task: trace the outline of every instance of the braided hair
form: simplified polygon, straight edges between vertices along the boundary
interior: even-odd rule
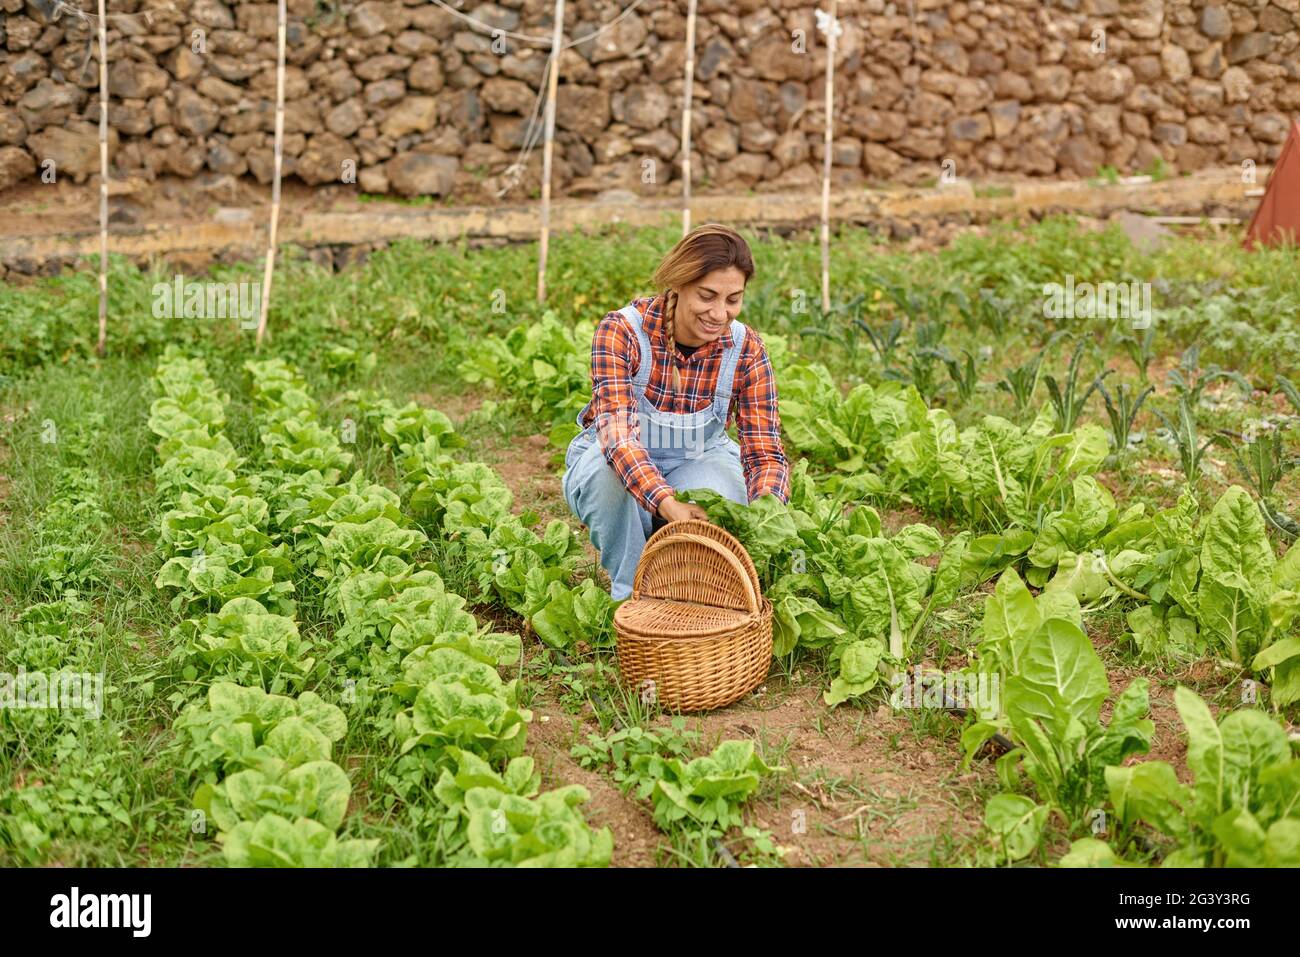
[[[675,393],[681,391],[681,382],[680,371],[674,357],[675,347],[675,316],[679,295],[677,291],[670,289],[665,293],[664,320],[664,326],[665,342],[669,353],[672,388]]]

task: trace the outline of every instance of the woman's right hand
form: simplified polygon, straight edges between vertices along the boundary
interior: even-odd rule
[[[693,519],[708,521],[708,516],[704,509],[696,504],[679,501],[670,496],[659,505],[658,514],[665,522],[672,522]]]

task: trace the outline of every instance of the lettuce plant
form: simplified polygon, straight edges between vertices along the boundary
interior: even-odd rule
[[[277,757],[297,763],[329,759],[332,744],[346,736],[347,724],[343,711],[308,690],[296,698],[269,693],[257,687],[248,687],[227,681],[216,681],[209,685],[205,699],[190,703],[175,720],[174,728],[184,747],[186,766],[214,780],[225,772],[256,766],[263,757]]]
[[[316,665],[311,644],[302,638],[293,619],[270,612],[253,598],[240,597],[226,602],[217,612],[183,622],[172,630],[173,651],[170,657],[177,665],[185,681],[194,681],[201,676],[228,678],[242,684],[259,686],[276,693],[301,687]]]
[[[539,605],[529,619],[531,626],[541,640],[552,647],[563,650],[571,648],[581,640],[593,647],[612,647],[614,642],[613,615],[616,604],[607,591],[600,587],[591,579],[585,579],[579,587],[569,588],[560,581],[547,582],[545,594],[533,598],[529,603]],[[541,569],[530,571],[530,583],[543,581]]]
[[[530,711],[518,707],[515,681],[503,682],[494,667],[453,648],[424,648],[409,656],[404,663],[404,678],[394,686],[394,692],[406,700],[413,700],[411,706],[397,715],[393,729],[403,754],[417,747],[430,748],[437,755],[449,746],[475,751],[489,760],[509,759],[522,753]]]
[[[205,702],[192,702],[175,721],[176,730],[186,743],[186,765],[205,779],[194,794],[194,805],[217,825],[225,859],[232,866],[367,866],[379,841],[340,841],[334,836],[346,813],[351,789],[346,773],[330,759],[332,744],[346,736],[347,722],[341,710],[307,691],[295,699],[219,680],[209,687]]]
[[[462,539],[468,563],[476,571],[479,594],[486,597],[494,594],[505,605],[524,617],[531,617],[549,597],[548,589],[552,582],[568,583],[584,553],[571,528],[559,518],[549,522],[540,536],[513,516],[495,524],[488,533],[478,528],[467,528]]]
[[[474,787],[465,793],[468,846],[474,857],[467,863],[478,866],[557,867],[604,867],[609,865],[613,849],[613,837],[608,827],[593,832],[577,807],[591,798],[586,788],[575,784],[548,791],[533,799],[506,793],[494,788]]]
[[[613,850],[612,835],[608,828],[592,831],[577,808],[590,798],[586,789],[575,784],[537,795],[540,780],[531,757],[514,757],[500,773],[475,753],[452,747],[445,752],[451,765],[443,768],[433,791],[443,807],[438,834],[446,862],[452,866],[607,867]]]
[[[268,813],[254,821],[241,821],[225,834],[223,850],[226,862],[232,867],[295,867],[300,868],[369,867],[380,842],[376,839],[364,840],[339,840],[328,827],[310,818],[290,819],[275,813]]]
[[[724,741],[711,754],[686,762],[676,757],[662,757],[657,754],[643,754],[633,758],[632,767],[642,781],[637,797],[653,799],[655,823],[664,831],[680,821],[723,832],[734,826],[744,825],[740,806],[758,790],[765,776],[785,770],[779,767],[769,767],[755,754],[753,741]]]
[[[420,527],[430,530],[444,530],[448,536],[457,536],[469,529],[489,530],[511,517],[512,495],[500,478],[490,467],[480,462],[458,463],[430,462],[423,453],[423,448],[409,448],[399,463],[403,473],[409,512]]]

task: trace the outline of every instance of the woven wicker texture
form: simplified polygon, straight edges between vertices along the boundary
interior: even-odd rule
[[[722,528],[703,521],[689,520],[671,523],[654,534],[646,544],[634,580],[632,597],[617,608],[614,619],[620,668],[624,681],[639,690],[653,680],[656,700],[668,711],[697,711],[718,708],[734,702],[761,684],[769,670],[772,650],[771,603],[762,596],[754,564],[740,543]]]

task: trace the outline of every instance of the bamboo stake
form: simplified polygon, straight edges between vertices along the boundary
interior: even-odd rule
[[[541,207],[541,224],[537,292],[538,303],[545,302],[546,295],[545,276],[549,242],[551,183],[556,100],[560,59],[562,51],[564,0],[556,0],[545,118]]]
[[[281,199],[281,182],[283,149],[286,40],[287,17],[285,0],[278,0],[278,14],[276,102],[274,137],[274,159],[272,193],[267,252],[262,290],[260,300],[260,315],[256,333],[255,348],[260,349],[266,330],[272,286],[277,241],[278,221]]]
[[[683,235],[687,234],[691,227],[690,201],[691,197],[691,129],[693,98],[693,83],[695,64],[695,36],[697,0],[689,0],[686,28],[685,51],[686,55],[682,131],[682,155],[683,199],[682,222]]]
[[[108,94],[105,0],[98,0],[98,33],[100,52],[99,73],[100,103],[99,142],[101,180],[99,209],[100,227],[100,246],[98,332],[97,352],[102,358],[106,353],[107,311],[108,232]]]
[[[829,229],[832,158],[834,85],[834,65],[838,27],[837,20],[837,0],[830,0],[830,17],[826,32],[828,37],[825,88],[824,148],[821,216],[822,300],[823,315],[830,311],[830,244]]]

